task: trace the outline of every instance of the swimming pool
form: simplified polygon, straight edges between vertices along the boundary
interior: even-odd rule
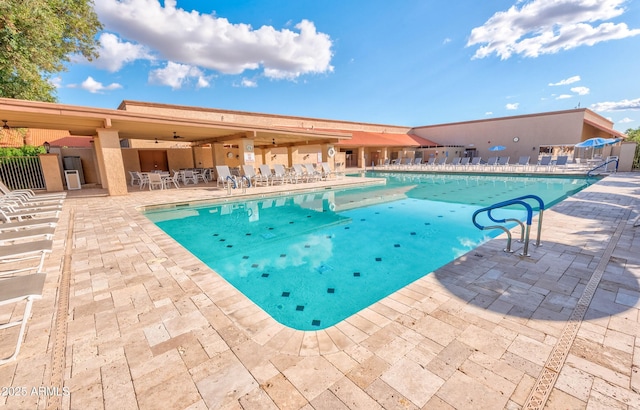
[[[386,178],[386,184],[352,189],[332,190],[235,202],[181,206],[149,210],[144,213],[153,222],[243,293],[280,323],[298,330],[319,330],[335,324],[475,248],[500,232],[480,231],[471,224],[471,216],[478,208],[508,199],[528,194],[540,195],[548,207],[587,186],[587,180],[578,178],[427,174],[369,173],[371,177]],[[501,210],[503,217],[524,218],[522,210]]]

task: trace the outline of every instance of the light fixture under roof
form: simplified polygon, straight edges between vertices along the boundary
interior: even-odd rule
[[[173,138],[175,139],[184,138],[181,136],[177,135],[177,134],[174,130],[173,134]]]
[[[8,120],[2,120],[4,124],[3,123],[2,129],[7,130],[9,130],[11,127],[7,124]]]

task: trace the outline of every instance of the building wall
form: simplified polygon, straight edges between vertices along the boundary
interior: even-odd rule
[[[540,146],[559,145],[565,144],[570,147],[581,141],[583,137],[583,123],[585,109],[560,112],[457,123],[414,128],[412,132],[419,136],[448,145],[456,145],[465,148],[475,148],[478,155],[485,159],[492,156],[509,156],[515,160],[521,156],[530,156],[537,159]],[[507,147],[504,151],[489,151],[489,147],[500,145]]]

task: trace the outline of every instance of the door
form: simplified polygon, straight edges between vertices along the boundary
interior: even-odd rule
[[[166,150],[138,150],[141,172],[164,171],[169,171],[168,166],[167,154]]]

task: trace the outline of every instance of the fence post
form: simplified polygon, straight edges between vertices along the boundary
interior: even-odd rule
[[[43,175],[45,180],[46,190],[49,192],[54,192],[63,191],[64,187],[61,174],[62,172],[60,168],[58,156],[57,154],[39,154],[38,156],[40,160]]]

